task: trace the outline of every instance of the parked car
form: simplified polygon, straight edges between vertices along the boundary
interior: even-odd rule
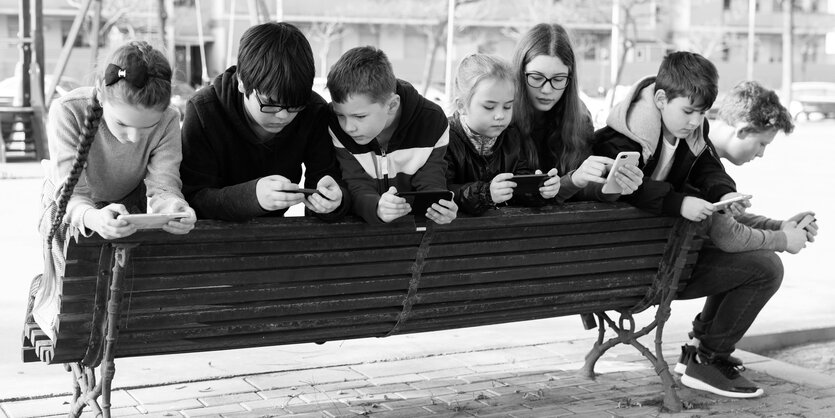
[[[21,87],[21,78],[13,76],[0,81],[0,107],[17,107],[22,106]],[[81,85],[74,79],[67,77],[61,77],[60,82],[57,86],[53,99],[60,97]],[[0,113],[0,132],[4,138],[8,139],[10,136],[14,115],[10,113]],[[45,75],[44,85],[49,85],[53,75]]]
[[[792,85],[792,99],[789,105],[789,111],[793,118],[797,119],[802,116],[807,120],[810,115],[815,113],[823,115],[825,117],[835,118],[835,83],[829,82],[794,82]]]

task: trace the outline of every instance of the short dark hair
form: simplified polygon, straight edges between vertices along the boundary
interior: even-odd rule
[[[315,72],[313,55],[309,42],[298,28],[288,23],[280,22],[269,22],[253,26],[245,31],[241,38],[238,55],[237,73],[245,88],[245,93],[247,97],[255,90],[278,100],[280,105],[299,106],[307,104],[311,95]]]
[[[350,95],[362,94],[368,95],[375,103],[382,103],[396,92],[396,80],[392,66],[385,53],[381,50],[372,46],[365,46],[352,48],[343,54],[330,70],[327,77],[327,87],[333,101],[337,103],[344,103]]]
[[[711,107],[716,99],[718,92],[718,73],[716,67],[708,60],[697,53],[681,51],[668,54],[661,63],[656,79],[655,90],[664,90],[668,101],[681,97],[687,97],[695,104],[700,104],[705,111]]]
[[[746,131],[755,132],[762,132],[774,129],[784,131],[787,135],[793,131],[794,125],[788,111],[780,102],[779,98],[775,92],[764,87],[755,81],[744,81],[733,88],[721,101],[718,111],[718,118],[731,126],[739,122],[747,123]]]

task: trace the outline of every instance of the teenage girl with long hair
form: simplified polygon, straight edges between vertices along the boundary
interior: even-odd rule
[[[155,213],[185,212],[187,216],[161,227],[169,233],[184,234],[194,228],[196,215],[183,198],[178,170],[182,156],[178,111],[170,103],[172,70],[164,54],[145,42],[133,41],[118,47],[99,70],[93,87],[81,87],[60,98],[51,106],[47,127],[51,160],[44,162],[46,172],[42,196],[43,210],[39,229],[45,240],[45,271],[41,279],[32,283],[35,297],[35,318],[47,334],[51,333],[57,290],[57,277],[63,274],[64,262],[63,248],[68,237],[77,234],[88,236],[94,232],[107,239],[114,239],[134,234],[136,226],[117,218],[121,214],[150,212]]]
[[[520,130],[531,138],[533,146],[529,153],[533,161],[538,161],[538,166],[544,173],[555,167],[562,178],[557,200],[561,201],[569,198],[582,191],[583,197],[610,200],[616,199],[619,195],[604,195],[600,190],[606,174],[614,161],[610,158],[591,155],[591,143],[593,127],[590,113],[579,97],[577,69],[573,48],[568,33],[561,25],[541,23],[532,28],[519,40],[514,57],[514,66],[517,86],[513,117]],[[638,167],[629,166],[615,175],[616,180],[624,189],[623,195],[631,193],[641,185],[642,175]]]

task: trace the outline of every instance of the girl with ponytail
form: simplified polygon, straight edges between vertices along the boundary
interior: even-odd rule
[[[169,223],[162,228],[169,233],[184,234],[192,229],[196,221],[195,213],[183,198],[179,170],[182,154],[178,111],[170,103],[172,70],[163,53],[143,41],[133,41],[118,47],[97,71],[94,86],[79,88],[56,100],[50,108],[47,127],[51,161],[44,161],[46,172],[42,195],[43,211],[39,229],[45,240],[45,273],[32,287],[36,292],[34,316],[44,331],[50,334],[57,292],[57,277],[64,273],[63,250],[67,236],[78,234],[90,237],[94,232],[107,239],[121,238],[133,234],[137,227],[117,218],[121,214],[149,212],[154,213],[186,212],[189,216]]]
[[[55,189],[52,197],[57,207],[47,236],[49,244],[68,224],[85,236],[95,232],[108,240],[134,234],[136,227],[116,218],[119,214],[134,212],[150,212],[155,213],[186,212],[192,215],[179,221],[172,221],[162,228],[168,232],[182,234],[192,230],[196,217],[182,196],[179,166],[182,157],[178,112],[170,104],[172,71],[163,53],[144,42],[134,41],[117,48],[97,75],[94,87],[80,88],[61,98],[52,107],[49,114],[48,131]]]

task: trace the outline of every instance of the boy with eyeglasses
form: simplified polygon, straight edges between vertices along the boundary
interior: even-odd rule
[[[314,74],[314,60],[309,42],[295,26],[286,23],[268,22],[248,29],[241,37],[237,64],[214,79],[213,84],[199,90],[188,102],[182,128],[183,158],[180,168],[184,195],[199,217],[235,221],[243,221],[262,216],[282,216],[290,206],[303,202],[307,212],[325,220],[337,220],[347,213],[350,206],[347,190],[340,186],[340,173],[326,126],[327,103],[312,90]],[[307,194],[299,193],[303,163],[305,170],[304,188],[316,189],[317,193]]]

